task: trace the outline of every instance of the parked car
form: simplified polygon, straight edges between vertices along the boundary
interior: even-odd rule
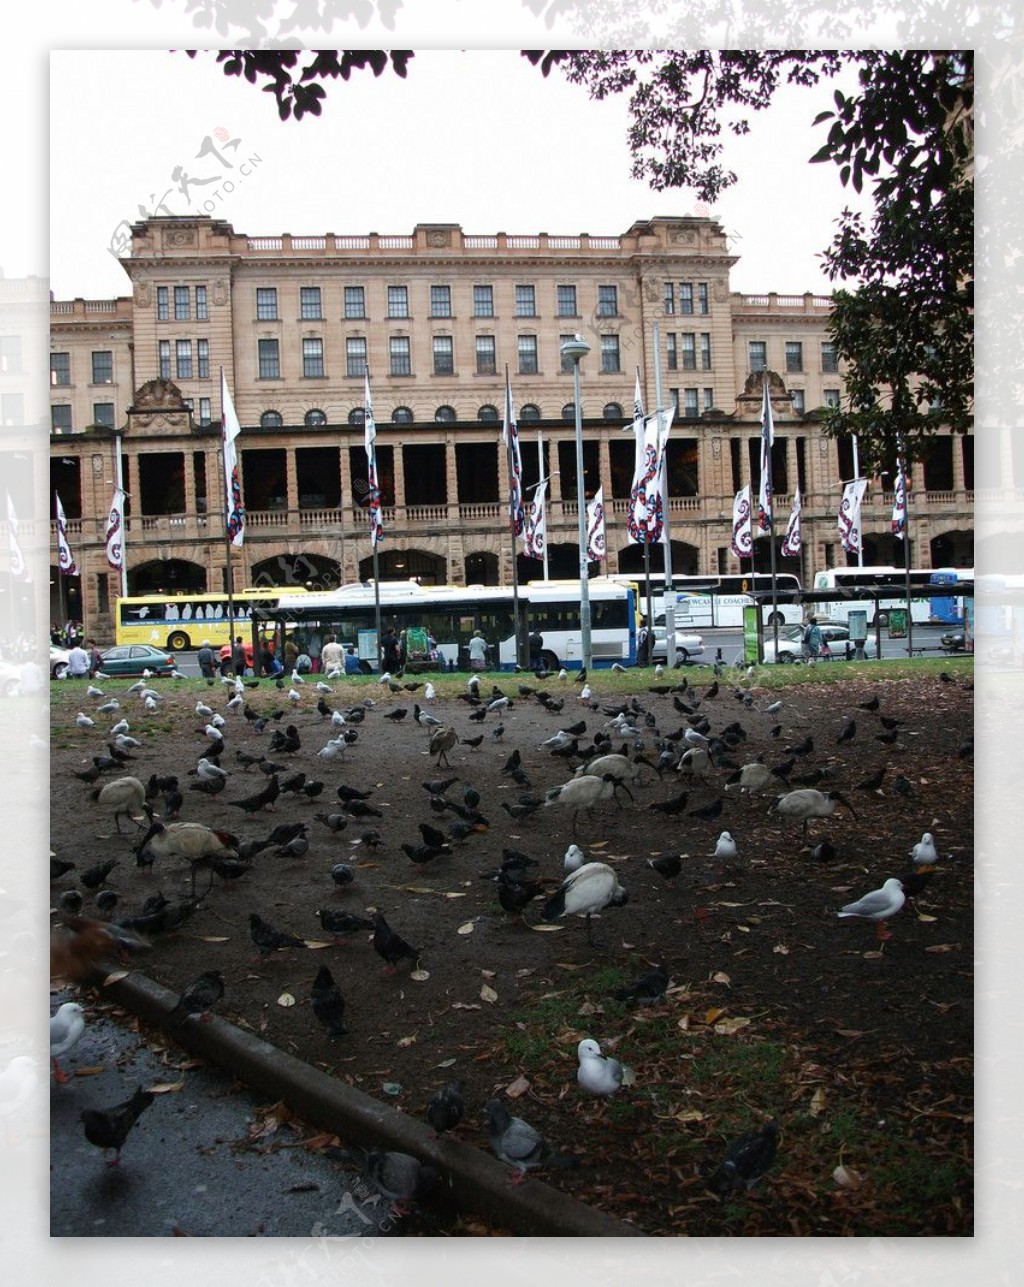
[[[21,685],[22,667],[18,664],[4,660],[0,660],[0,693],[6,697],[15,697],[21,692]]]
[[[675,634],[676,650],[675,663],[684,663],[695,657],[702,655],[704,650],[703,636],[683,632],[677,629]],[[664,614],[655,617],[654,638],[651,659],[653,663],[667,663],[667,631]]]
[[[101,653],[102,662],[101,667],[102,673],[107,676],[139,676],[149,670],[154,676],[169,675],[176,667],[175,658],[164,650],[149,645],[134,644],[115,646]]]
[[[60,679],[64,678],[67,668],[69,653],[70,651],[50,644],[49,653],[49,663],[51,678]]]
[[[940,637],[940,645],[943,650],[949,653],[965,651],[965,634],[961,631],[955,632],[947,632]]]
[[[796,623],[780,627],[778,635],[779,647],[778,661],[783,664],[803,661],[803,642],[804,626]],[[844,624],[819,622],[819,627],[832,659],[845,659],[852,657],[855,645],[850,642],[848,626]],[[775,637],[766,628],[764,640],[764,664],[775,664]],[[869,637],[864,643],[864,656],[870,660],[878,657],[877,641]]]

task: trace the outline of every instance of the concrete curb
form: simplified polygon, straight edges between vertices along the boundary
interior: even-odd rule
[[[342,1141],[365,1147],[392,1149],[408,1153],[438,1167],[450,1179],[452,1197],[461,1209],[472,1212],[495,1226],[523,1236],[602,1237],[644,1237],[643,1231],[590,1207],[531,1176],[518,1186],[510,1184],[510,1171],[495,1158],[464,1142],[435,1135],[425,1123],[378,1101],[214,1015],[206,1022],[189,1021],[174,1029],[174,1040],[191,1053],[213,1062],[257,1090],[281,1101],[310,1124],[338,1135]],[[135,971],[102,987],[102,993],[152,1025],[161,1028],[179,996]]]

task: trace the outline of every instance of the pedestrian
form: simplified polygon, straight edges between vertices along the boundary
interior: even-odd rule
[[[487,644],[480,630],[475,630],[468,646],[470,668],[475,671],[482,671],[486,669],[487,655]]]
[[[641,665],[648,665],[650,661],[650,657],[648,654],[648,645],[649,633],[646,617],[641,617],[640,622],[640,626],[637,633],[637,655]]]
[[[82,678],[88,676],[90,671],[90,654],[76,641],[69,651],[67,663],[67,678]]]
[[[297,637],[294,633],[285,640],[283,665],[285,669],[292,670],[295,668],[295,662],[300,650]]]
[[[361,665],[354,646],[350,644],[347,649],[344,656],[344,670],[346,675],[360,674],[362,671]]]
[[[236,677],[244,676],[246,672],[247,664],[246,652],[243,641],[242,636],[236,636],[232,650],[231,657],[234,670]]]
[[[209,679],[215,677],[216,659],[209,641],[204,639],[197,654],[197,660],[202,677]]]
[[[809,619],[804,633],[803,642],[804,650],[807,656],[809,664],[814,664],[820,655],[823,642],[823,637],[821,629],[817,622],[816,616],[812,615]]]
[[[385,671],[392,673],[400,668],[400,659],[398,638],[393,628],[389,627],[384,633],[382,643],[382,663]]]
[[[536,670],[540,669],[542,664],[543,637],[539,631],[535,628],[530,634],[528,638],[529,656],[529,662],[531,669]]]
[[[333,672],[338,674],[344,667],[344,653],[341,645],[333,633],[328,635],[321,650],[320,662],[323,673],[329,675]]]
[[[89,677],[92,678],[102,671],[102,656],[94,640],[88,639],[85,646],[89,654],[90,662]]]
[[[322,647],[319,635],[314,633],[310,638],[307,644],[306,652],[310,659],[311,663],[312,673],[319,673],[321,668],[321,663]]]
[[[311,673],[312,669],[312,660],[308,652],[305,649],[297,655],[295,662],[295,672],[301,675],[305,675]]]

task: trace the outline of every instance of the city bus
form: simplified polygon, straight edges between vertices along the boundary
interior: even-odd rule
[[[938,569],[911,569],[909,573],[911,590],[911,619],[914,623],[952,625],[964,621],[963,596],[939,596],[928,593],[932,586],[969,583],[973,594],[974,569],[953,567]],[[840,567],[817,572],[814,578],[814,591],[841,591],[845,589],[865,589],[881,591],[885,601],[890,601],[893,608],[905,607],[907,572],[904,568],[880,565]],[[847,623],[850,611],[868,611],[870,625],[888,626],[889,613],[884,603],[874,606],[864,600],[850,599],[816,605],[815,612],[827,616],[834,621]]]
[[[512,587],[424,586],[414,582],[383,582],[379,584],[381,628],[433,640],[432,656],[409,653],[410,660],[425,669],[456,670],[468,667],[468,643],[475,630],[480,630],[488,644],[488,669],[513,670],[517,663]],[[280,593],[275,602],[256,607],[252,621],[258,631],[275,631],[275,650],[280,656],[288,636],[303,645],[332,633],[344,646],[355,645],[363,671],[377,670],[378,658],[374,585],[362,583],[300,594]],[[530,582],[518,588],[522,639],[535,630],[543,636],[542,662],[547,669],[580,669],[583,663],[579,581]],[[595,577],[588,582],[591,617],[591,652],[593,667],[628,666],[637,663],[638,606],[635,586]]]
[[[231,642],[227,594],[189,594],[180,596],[168,595],[127,596],[118,599],[115,616],[115,641],[118,645],[139,643],[150,644],[173,651],[199,648],[205,640],[216,649]],[[283,588],[243,588],[233,595],[234,631],[248,640],[251,634],[251,615],[255,604],[273,604]]]
[[[675,610],[675,622],[678,629],[691,629],[720,627],[743,628],[743,608],[759,601],[765,609],[764,618],[766,625],[802,622],[802,609],[799,604],[778,602],[773,612],[771,599],[772,577],[766,573],[742,574],[672,575]],[[651,573],[652,598],[656,620],[665,613],[666,597],[663,574]],[[777,573],[775,580],[778,594],[788,597],[803,592],[798,576],[790,573]],[[642,577],[629,579],[639,583],[640,611],[646,616],[646,603]],[[625,576],[614,575],[608,579],[625,582]]]

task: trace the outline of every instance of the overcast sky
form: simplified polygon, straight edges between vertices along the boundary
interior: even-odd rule
[[[128,280],[109,250],[117,228],[143,213],[214,213],[247,235],[409,233],[417,222],[454,222],[473,233],[621,234],[638,218],[709,212],[688,189],[658,194],[630,177],[625,97],[597,103],[555,71],[546,79],[514,50],[418,51],[405,81],[388,72],[378,79],[367,73],[330,85],[322,118],[280,122],[272,96],[224,73],[209,53],[192,60],[183,52],[76,49],[51,53],[50,278],[55,298],[99,298],[128,293]],[[824,142],[824,128],[810,125],[816,113],[831,104],[831,85],[812,90],[786,90],[770,109],[753,117],[750,136],[728,141],[728,162],[740,179],[710,210],[724,224],[739,262],[732,274],[732,288],[747,292],[829,292],[819,259],[848,200],[833,165],[810,165],[807,158]],[[247,176],[238,166],[250,157]]]

